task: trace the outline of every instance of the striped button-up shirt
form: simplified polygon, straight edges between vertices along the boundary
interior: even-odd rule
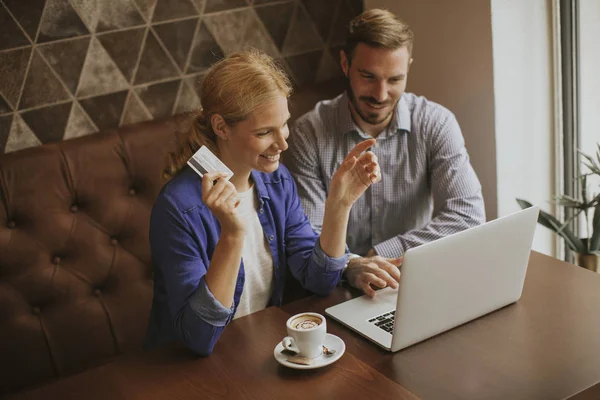
[[[485,211],[480,183],[470,163],[460,128],[454,115],[441,105],[410,93],[404,93],[387,128],[377,136],[377,144],[370,149],[377,156],[382,174],[382,181],[370,187],[351,209],[346,241],[351,252],[364,256],[371,248],[381,256],[391,258],[401,256],[406,250],[485,222]],[[319,102],[314,109],[295,122],[289,140],[290,147],[286,155],[285,162],[296,180],[304,209],[315,229],[319,231],[322,225],[325,201],[332,177],[349,151],[358,143],[369,138],[354,122],[349,109],[349,97],[344,93],[335,99]]]

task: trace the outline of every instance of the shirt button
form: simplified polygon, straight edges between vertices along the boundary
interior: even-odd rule
[[[260,208],[259,211],[260,215],[261,214],[264,212],[263,208]]]
[[[71,204],[70,210],[73,214],[74,213],[78,212],[78,206],[74,204],[72,206]]]
[[[274,238],[274,236],[272,235],[269,236],[269,241],[272,241]]]
[[[13,221],[9,221],[7,224],[8,229],[14,229],[16,227],[16,223]]]
[[[110,242],[113,246],[118,244],[118,240],[115,238],[111,238]]]
[[[33,307],[31,311],[33,315],[37,316],[38,315],[42,312],[41,311],[38,307]]]
[[[273,268],[276,270],[280,269],[279,268],[279,266],[277,265]]]
[[[93,292],[94,296],[96,297],[100,297],[102,293],[103,292],[99,289],[95,289]]]

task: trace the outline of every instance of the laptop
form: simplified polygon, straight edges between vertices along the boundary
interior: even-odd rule
[[[365,295],[325,309],[327,315],[387,350],[395,352],[424,340],[515,302],[521,297],[524,282],[539,211],[539,207],[532,207],[406,251],[401,269],[401,278],[397,289],[387,288],[379,290],[373,299]]]

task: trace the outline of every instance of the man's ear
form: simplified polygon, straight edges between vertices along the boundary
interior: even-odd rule
[[[221,115],[217,114],[213,114],[210,120],[212,129],[216,136],[223,140],[228,140],[228,131],[229,133],[228,127],[225,121]]]
[[[340,50],[340,63],[342,70],[346,76],[347,78],[349,75],[349,61],[344,50]]]
[[[413,58],[411,57],[408,63],[408,67],[407,70],[410,70],[410,68],[413,62]]]

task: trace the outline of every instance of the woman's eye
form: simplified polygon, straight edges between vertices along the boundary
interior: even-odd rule
[[[265,131],[267,132],[262,132],[257,134],[257,136],[262,137],[266,136],[271,133],[269,132],[271,131]]]

